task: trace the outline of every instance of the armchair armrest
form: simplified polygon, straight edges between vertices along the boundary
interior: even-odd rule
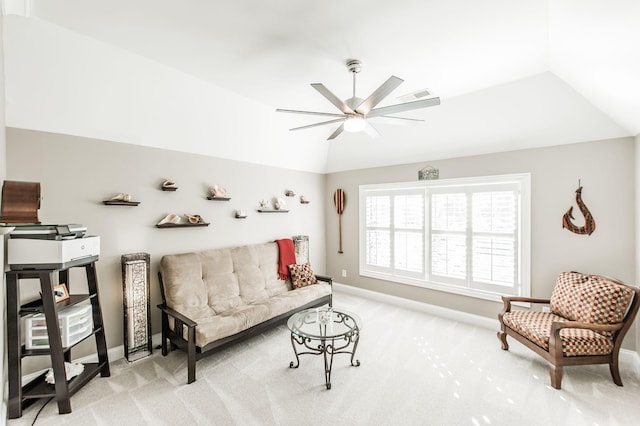
[[[325,276],[321,275],[315,275],[315,276],[317,280],[326,282],[331,285],[332,285],[332,277]]]
[[[164,313],[170,316],[179,321],[186,326],[190,328],[196,327],[197,323],[186,316],[168,307],[164,303],[156,306]]]
[[[610,324],[593,324],[585,323],[577,321],[563,321],[559,322],[553,322],[551,328],[551,335],[558,333],[559,334],[560,330],[566,328],[570,328],[587,329],[598,332],[614,332],[619,330],[623,327],[624,323]]]
[[[563,347],[560,336],[560,332],[562,329],[569,328],[588,329],[597,332],[599,331],[604,332],[614,332],[620,330],[624,325],[624,323],[612,324],[605,325],[601,324],[592,324],[575,321],[564,321],[560,322],[552,322],[549,341],[549,353],[553,354],[556,359],[559,359],[563,357]]]
[[[511,311],[511,302],[524,302],[533,303],[546,304],[550,303],[550,299],[543,299],[526,297],[508,296],[502,296],[503,303],[504,305],[502,310],[501,315]]]

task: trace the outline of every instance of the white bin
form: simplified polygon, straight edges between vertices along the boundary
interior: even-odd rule
[[[66,348],[73,345],[92,333],[93,329],[92,305],[77,305],[65,309],[58,314],[61,336],[62,346]],[[25,345],[26,349],[45,349],[49,348],[49,340],[46,325],[46,319],[44,314],[40,313],[25,319]]]

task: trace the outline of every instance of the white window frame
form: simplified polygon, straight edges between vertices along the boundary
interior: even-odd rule
[[[421,287],[488,300],[499,301],[502,294],[529,297],[531,290],[530,278],[531,236],[531,179],[529,173],[476,177],[379,184],[360,185],[359,190],[359,272],[361,276],[379,279],[396,283]],[[432,193],[444,192],[456,190],[467,192],[479,189],[498,189],[505,186],[513,187],[515,184],[518,189],[518,226],[516,238],[517,242],[517,256],[516,281],[513,291],[493,291],[492,287],[499,290],[499,287],[489,286],[482,288],[474,288],[453,280],[440,279],[430,275],[429,259],[431,255],[430,197]],[[381,194],[401,194],[414,193],[418,191],[424,191],[424,274],[398,274],[392,270],[384,271],[366,266],[366,197],[377,192]]]

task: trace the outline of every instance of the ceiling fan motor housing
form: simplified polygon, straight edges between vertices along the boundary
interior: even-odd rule
[[[354,59],[349,59],[346,63],[348,70],[353,73],[358,73],[361,71],[362,67],[362,62],[358,60]]]
[[[363,99],[359,98],[355,96],[345,100],[345,104],[350,108],[354,110],[363,102]]]

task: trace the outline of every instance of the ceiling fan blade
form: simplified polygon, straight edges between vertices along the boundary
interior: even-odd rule
[[[381,116],[391,114],[433,106],[440,105],[440,99],[441,98],[437,97],[427,99],[411,102],[378,108],[371,110],[367,115],[368,118]]]
[[[276,109],[276,112],[291,113],[300,114],[317,115],[321,116],[340,117],[344,117],[344,115],[343,114],[333,113],[315,112],[311,111],[291,110],[285,109]]]
[[[344,128],[344,123],[343,123],[326,139],[328,140],[332,140],[334,139],[343,132]]]
[[[355,109],[357,112],[366,116],[374,107],[394,90],[405,80],[399,78],[395,76],[392,76],[377,89]]]
[[[341,111],[346,114],[355,114],[355,111],[354,111],[335,95],[330,91],[321,83],[314,83],[310,85],[313,87],[321,94]]]
[[[340,119],[336,119],[318,123],[316,123],[299,127],[288,129],[292,131],[295,130],[299,130],[311,128],[324,125],[340,122],[344,121],[344,118],[338,118]]]
[[[423,123],[426,121],[422,119],[417,119],[404,117],[400,117],[390,116],[385,115],[381,116],[372,117],[371,120],[375,120],[377,122],[388,124],[414,124]]]
[[[380,136],[380,135],[376,128],[368,121],[366,121],[366,125],[364,130],[366,134],[370,137],[375,139],[376,138]]]

